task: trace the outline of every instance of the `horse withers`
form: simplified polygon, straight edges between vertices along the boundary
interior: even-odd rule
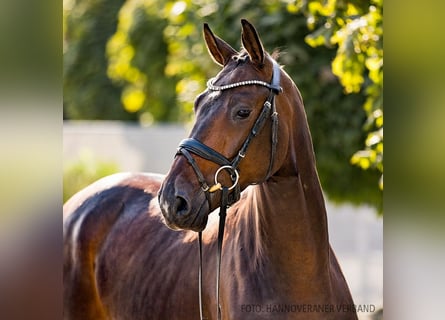
[[[219,74],[208,82],[208,87],[195,101],[196,122],[188,138],[181,142],[167,177],[147,174],[120,174],[102,179],[73,196],[64,206],[64,319],[71,319],[250,319],[357,319],[352,299],[341,269],[329,244],[325,204],[316,169],[312,142],[300,93],[290,78],[264,49],[256,30],[248,21],[242,20],[242,50],[238,52],[204,25],[204,38],[210,55],[222,68]],[[225,231],[218,238],[218,207],[226,213]],[[203,263],[202,274],[198,278],[198,262],[201,255]],[[196,231],[202,233],[200,253]],[[217,254],[218,244],[222,244],[220,262]],[[218,288],[216,282],[219,267],[221,272]]]

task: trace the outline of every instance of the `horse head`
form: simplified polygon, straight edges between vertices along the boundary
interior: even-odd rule
[[[216,63],[223,67],[216,77],[209,80],[206,90],[196,98],[194,107],[196,121],[188,139],[182,141],[170,170],[165,179],[159,192],[159,202],[166,224],[173,229],[188,229],[201,232],[207,224],[208,214],[219,206],[223,187],[228,190],[230,196],[229,205],[239,200],[239,193],[249,185],[262,183],[273,175],[281,168],[288,151],[289,134],[287,130],[292,125],[291,104],[286,96],[286,91],[291,91],[293,85],[272,57],[265,51],[255,28],[247,20],[242,20],[242,40],[243,48],[239,53],[223,40],[213,34],[208,25],[204,24],[203,32],[206,45],[211,56]],[[278,112],[280,121],[278,126]]]

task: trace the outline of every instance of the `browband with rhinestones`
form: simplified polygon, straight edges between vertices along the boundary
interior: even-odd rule
[[[216,91],[221,91],[234,88],[236,87],[250,85],[260,85],[266,87],[270,89],[276,89],[273,87],[268,83],[263,81],[257,80],[248,80],[234,83],[221,86],[217,86],[213,85],[213,80],[214,82],[215,78],[211,78],[207,83],[207,87],[209,90]]]

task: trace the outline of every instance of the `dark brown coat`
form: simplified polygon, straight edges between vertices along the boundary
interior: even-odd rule
[[[116,319],[168,319],[199,320],[198,297],[198,249],[195,230],[205,229],[203,235],[203,290],[204,318],[216,320],[215,282],[216,264],[217,213],[208,214],[218,206],[220,195],[216,191],[208,203],[194,172],[183,156],[177,156],[168,175],[164,177],[145,174],[119,174],[97,182],[70,199],[64,207],[64,318],[83,320]],[[253,319],[357,319],[352,307],[353,302],[339,265],[329,244],[325,204],[316,169],[312,143],[301,96],[291,79],[281,70],[283,93],[277,96],[276,103],[279,114],[278,148],[273,167],[273,176],[263,182],[270,160],[270,124],[256,137],[239,167],[242,198],[228,210],[221,269],[221,298],[222,318],[226,320]],[[232,157],[249,131],[267,95],[267,89],[251,86],[238,88],[223,94],[203,93],[196,101],[197,120],[190,136],[213,148],[228,158]],[[204,33],[209,52],[216,62],[224,66],[217,79],[222,84],[251,79],[269,81],[272,73],[271,57],[265,52],[254,27],[244,20],[242,37],[245,50],[238,53],[206,27]],[[212,181],[217,166],[196,156],[196,161],[208,181]],[[232,115],[239,106],[251,108],[251,117],[242,121]],[[186,202],[187,210],[177,204],[178,196]],[[174,231],[166,227],[165,223],[172,228],[190,230]]]

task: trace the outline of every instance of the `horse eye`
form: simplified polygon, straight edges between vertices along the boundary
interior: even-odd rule
[[[249,116],[251,112],[251,110],[246,109],[242,109],[238,111],[237,112],[237,117],[241,119],[245,119],[245,118],[249,117]]]

